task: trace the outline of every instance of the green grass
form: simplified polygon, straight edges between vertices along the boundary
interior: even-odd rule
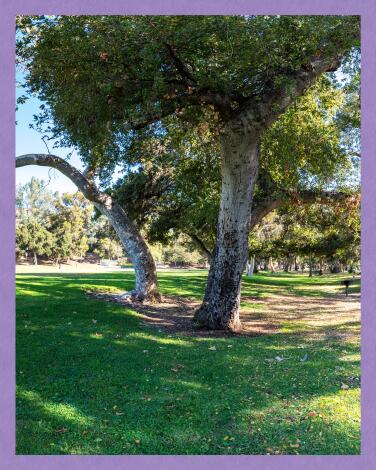
[[[169,335],[142,323],[137,313],[122,306],[86,297],[85,290],[129,289],[134,281],[131,272],[65,275],[20,274],[17,278],[17,454],[261,454],[270,453],[293,454],[358,454],[360,449],[359,344],[357,338],[345,341],[334,337],[323,340],[296,334],[293,323],[284,325],[283,333],[254,337],[200,338]],[[308,277],[294,274],[261,275],[244,281],[243,295],[252,297],[286,294],[305,296],[333,295],[325,287],[336,288],[343,276]],[[207,273],[186,270],[158,274],[162,293],[201,297]],[[287,357],[281,363],[273,359],[277,356]],[[306,353],[309,360],[300,361]],[[351,290],[359,290],[358,282]]]

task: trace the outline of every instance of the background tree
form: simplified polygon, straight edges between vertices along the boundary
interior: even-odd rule
[[[97,247],[93,251],[98,254],[102,258],[106,258],[110,260],[117,259],[123,256],[123,250],[120,244],[115,240],[107,237],[98,239]]]
[[[18,255],[25,255],[29,253],[33,253],[35,263],[39,255],[57,262],[66,261],[73,257],[83,258],[89,248],[88,244],[89,236],[93,242],[96,236],[102,237],[109,233],[102,230],[97,234],[93,231],[94,219],[94,208],[81,193],[69,194],[70,193],[59,194],[48,189],[48,183],[33,177],[30,182],[17,187],[16,212],[16,245]]]
[[[312,276],[314,269],[321,271],[325,269],[331,272],[338,272],[347,269],[352,272],[359,263],[360,233],[360,217],[359,196],[355,195],[342,201],[317,201],[310,204],[298,202],[294,204],[285,204],[267,217],[253,233],[250,242],[250,251],[261,260],[271,257],[281,262],[287,270],[293,267],[293,261],[299,259],[302,266],[307,264],[309,268],[309,275]]]
[[[56,241],[53,248],[53,255],[56,261],[67,260],[72,257],[78,257],[83,258],[89,248],[87,232],[92,218],[94,210],[93,205],[86,200],[81,193],[72,194],[64,193],[55,200],[55,209],[50,215],[50,231],[55,235]]]
[[[19,255],[24,255],[32,252],[35,266],[38,264],[38,256],[42,256],[44,255],[48,256],[52,254],[56,241],[54,235],[46,229],[46,227],[35,219],[33,219],[18,225],[16,229],[16,253]]]

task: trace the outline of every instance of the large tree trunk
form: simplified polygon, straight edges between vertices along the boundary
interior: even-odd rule
[[[199,326],[214,329],[226,329],[236,331],[241,328],[239,312],[241,281],[247,258],[252,196],[258,168],[258,140],[252,132],[239,122],[235,124],[228,125],[222,138],[222,177],[221,198],[217,231],[217,240],[209,272],[208,281],[203,302],[195,314],[195,321]]]
[[[131,292],[127,293],[131,298],[141,301],[145,300],[154,301],[159,301],[160,297],[157,287],[157,280],[156,267],[153,258],[147,245],[140,232],[132,220],[128,216],[122,207],[112,198],[107,194],[99,190],[93,181],[89,179],[82,173],[61,158],[53,155],[37,154],[28,154],[16,158],[16,167],[20,167],[28,165],[48,166],[57,169],[66,176],[74,183],[87,199],[91,201],[100,212],[107,217],[117,234],[125,249],[132,259],[135,271],[135,287]]]

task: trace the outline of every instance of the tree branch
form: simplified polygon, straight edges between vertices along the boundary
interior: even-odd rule
[[[212,259],[212,252],[208,249],[203,241],[195,234],[189,233],[189,236],[196,245],[201,253],[206,257],[210,263]]]
[[[165,46],[167,49],[169,55],[173,62],[176,69],[181,77],[187,85],[196,85],[197,83],[196,79],[193,76],[187,66],[180,58],[176,53],[176,52],[173,47],[169,44],[165,42]]]
[[[27,154],[16,157],[16,168],[31,165],[44,166],[54,168],[58,170],[72,181],[88,200],[94,203],[110,206],[112,205],[112,200],[110,196],[100,191],[92,181],[87,178],[84,174],[71,165],[65,160],[58,156],[47,154]]]
[[[335,55],[336,56],[322,57],[315,56],[310,59],[308,64],[303,65],[299,70],[292,72],[282,74],[286,81],[286,85],[275,88],[272,83],[269,88],[263,93],[255,97],[250,97],[232,113],[231,119],[243,120],[254,123],[259,130],[261,131],[272,124],[299,96],[303,95],[306,91],[321,74],[337,70],[341,62],[341,56]]]

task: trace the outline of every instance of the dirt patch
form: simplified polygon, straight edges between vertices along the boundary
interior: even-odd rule
[[[256,323],[274,325],[278,331],[283,326],[288,324],[293,325],[299,333],[309,336],[313,339],[323,339],[327,337],[342,339],[350,339],[359,334],[358,330],[360,319],[360,294],[352,294],[346,297],[342,294],[332,295],[323,297],[306,297],[290,295],[274,295],[267,298],[259,298],[243,297],[241,302],[249,302],[258,307],[260,311],[252,311],[252,307],[244,308],[241,313],[242,322],[246,324],[252,324]]]
[[[346,298],[342,295],[334,295],[330,297],[313,298],[290,295],[286,296],[276,295],[265,298],[242,297],[242,301],[253,305],[242,307],[240,315],[243,329],[235,335],[254,336],[280,332],[286,324],[294,324],[297,333],[311,336],[315,339],[321,339],[325,337],[332,337],[347,339],[357,333],[353,327],[357,325],[360,319],[360,294],[353,294]],[[88,293],[88,295],[97,299],[119,303],[130,308],[140,314],[144,324],[150,325],[168,333],[192,336],[209,337],[233,336],[235,334],[221,331],[198,330],[192,321],[195,309],[200,305],[200,300],[179,296],[163,296],[162,302],[157,304],[134,302],[127,298],[120,298],[116,294],[104,293]]]

